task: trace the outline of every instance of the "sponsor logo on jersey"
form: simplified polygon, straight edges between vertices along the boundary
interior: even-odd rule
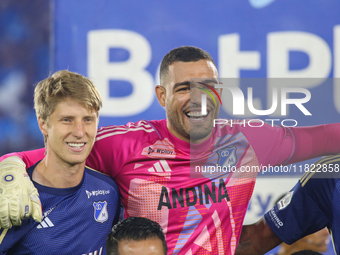
[[[98,201],[100,202],[95,202],[93,203],[94,211],[94,219],[98,222],[102,223],[108,220],[107,202],[105,201]]]
[[[282,221],[279,218],[275,212],[274,208],[272,208],[269,212],[270,217],[271,219],[274,223],[277,228],[279,228],[283,226],[284,225]]]
[[[236,148],[235,146],[228,146],[217,151],[218,155],[218,159],[217,164],[218,165],[222,167],[234,166],[237,163]]]
[[[54,227],[54,225],[50,219],[46,216],[47,217],[44,217],[40,224],[37,226],[37,229],[45,228]]]
[[[176,155],[176,152],[173,150],[161,148],[154,148],[154,149],[149,146],[148,149],[148,153],[147,153],[148,155],[153,154],[158,154],[162,155],[166,154],[171,155]]]
[[[151,172],[163,173],[167,172],[171,172],[171,170],[167,162],[165,161],[167,160],[159,160],[159,162],[155,162],[157,163],[153,164],[153,167],[149,168],[148,171]]]
[[[171,190],[164,186],[162,187],[157,210],[162,210],[163,205],[169,209],[180,207],[187,207],[197,205],[209,204],[214,203],[219,203],[223,201],[223,200],[230,201],[229,195],[223,178],[220,178],[218,183],[213,182],[195,187],[185,188],[172,188]]]
[[[44,216],[41,222],[37,227],[37,229],[52,227],[54,226],[54,225],[51,220],[47,217],[53,210],[56,207],[53,207],[47,210],[47,211],[43,213]]]
[[[155,150],[150,147],[148,149],[148,155],[154,152]]]
[[[291,191],[287,193],[282,199],[277,202],[278,209],[281,210],[285,208],[290,204],[293,194],[294,191]]]
[[[110,194],[110,190],[104,190],[88,191],[86,189],[86,193],[89,199],[92,195],[93,196],[103,195]]]
[[[153,158],[175,158],[177,154],[177,153],[173,144],[166,138],[164,140],[160,140],[156,141],[153,145],[150,145],[146,147],[143,149],[141,154],[148,157]]]
[[[56,208],[54,207],[53,207],[49,209],[45,212],[44,211],[44,216],[48,216],[53,210],[54,209]]]

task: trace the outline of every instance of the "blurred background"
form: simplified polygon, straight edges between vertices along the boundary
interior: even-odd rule
[[[154,94],[154,86],[158,84],[159,66],[163,56],[173,48],[183,45],[193,45],[208,51],[215,60],[221,78],[237,78],[233,85],[241,88],[246,97],[248,88],[254,84],[254,105],[256,109],[268,109],[271,104],[271,92],[274,87],[297,87],[307,89],[311,94],[311,99],[304,105],[313,115],[305,116],[297,107],[289,106],[286,117],[277,112],[264,118],[280,119],[278,123],[286,119],[295,119],[299,126],[339,122],[340,107],[340,2],[336,0],[215,0],[160,1],[58,0],[0,0],[0,155],[10,152],[43,148],[43,138],[38,128],[33,107],[33,91],[36,84],[58,70],[65,69],[77,72],[92,79],[103,96],[104,106],[101,112],[100,126],[121,124],[142,119],[165,119],[164,109],[160,107]],[[269,178],[260,175],[247,212],[246,223],[254,222],[273,206],[275,200],[294,185],[302,173],[298,172],[290,176],[283,176],[279,173]],[[233,116],[231,104],[223,104],[220,118],[259,118],[246,110],[244,116]],[[228,93],[221,98],[223,102],[231,101]],[[284,81],[278,85],[274,82],[277,77]],[[334,254],[331,249],[325,254]]]
[[[5,0],[0,2],[0,155],[13,151],[18,151],[36,148],[43,146],[42,136],[36,123],[35,113],[33,107],[33,93],[35,84],[49,75],[50,25],[51,14],[49,1],[42,0],[26,1],[17,1]]]

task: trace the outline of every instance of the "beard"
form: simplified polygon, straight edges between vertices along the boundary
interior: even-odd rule
[[[183,119],[187,117],[183,115],[182,116],[180,115],[169,107],[167,110],[167,118],[174,130],[183,137],[187,139],[192,143],[197,143],[197,141],[201,140],[207,137],[211,134],[213,127],[213,120],[209,121],[208,118],[205,122],[201,123],[194,123],[191,119],[189,125],[184,124],[187,122]]]

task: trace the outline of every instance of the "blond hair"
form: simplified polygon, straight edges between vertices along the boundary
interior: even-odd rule
[[[59,103],[67,98],[72,99],[85,106],[87,109],[96,111],[98,116],[99,111],[102,106],[102,101],[99,92],[92,82],[87,78],[77,73],[71,72],[66,70],[62,70],[55,73],[50,77],[39,82],[36,87],[34,93],[34,107],[37,116],[48,122],[48,118],[54,111]]]

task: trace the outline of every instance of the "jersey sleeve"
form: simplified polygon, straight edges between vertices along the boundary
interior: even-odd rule
[[[1,161],[11,156],[17,156],[23,160],[23,161],[26,165],[26,170],[37,162],[43,159],[45,155],[45,148],[42,148],[40,149],[28,151],[19,152],[11,153],[4,155],[1,158],[0,156],[0,161]]]
[[[337,124],[330,124],[306,127],[284,127],[267,124],[260,128],[252,127],[247,128],[247,136],[258,157],[260,164],[265,165],[286,165],[322,156],[340,153],[340,148],[338,145],[340,142],[340,124],[336,123]]]
[[[283,241],[288,244],[291,244],[305,236],[313,233],[325,227],[331,228],[333,220],[332,208],[333,200],[333,194],[335,186],[336,178],[330,178],[322,173],[316,172],[312,170],[309,171],[299,181],[292,190],[285,195],[275,206],[264,215],[264,217],[268,225],[275,234]]]
[[[306,127],[299,127],[291,128],[292,132],[294,136],[294,152],[288,163],[290,164],[293,163],[322,156],[331,155],[340,153],[340,126],[339,122],[334,124],[328,124]]]
[[[261,128],[251,127],[245,127],[245,134],[251,146],[254,150],[257,156],[258,160],[261,165],[272,165],[270,166],[285,164],[290,160],[294,152],[295,144],[294,134],[293,134],[291,129],[280,126],[271,125],[266,123]]]

